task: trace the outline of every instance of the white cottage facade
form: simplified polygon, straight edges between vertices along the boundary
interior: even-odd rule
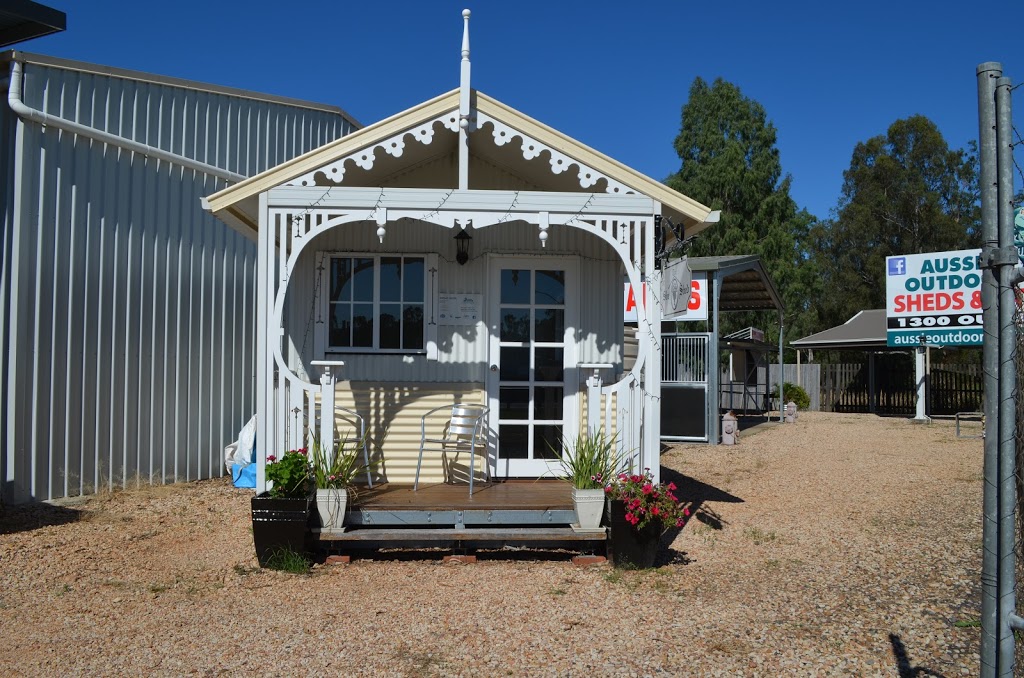
[[[337,434],[334,416],[320,416],[338,406],[358,413],[368,426],[372,452],[380,463],[378,480],[411,485],[416,473],[423,413],[451,403],[488,405],[486,470],[493,479],[541,478],[558,472],[561,443],[588,425],[612,432],[635,467],[659,472],[660,306],[657,300],[639,313],[639,355],[629,370],[623,370],[622,280],[659,290],[657,243],[661,219],[667,217],[689,236],[708,226],[711,213],[706,207],[469,87],[468,34],[463,43],[463,86],[208,197],[204,207],[238,229],[258,232],[256,384],[258,491],[265,489],[265,457],[304,445],[310,430],[329,442]],[[426,459],[422,474],[428,483],[445,477],[440,459]]]

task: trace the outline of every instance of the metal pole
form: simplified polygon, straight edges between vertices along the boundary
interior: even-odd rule
[[[998,676],[997,616],[998,518],[998,435],[986,435],[984,445],[983,539],[981,637],[981,676],[984,678]],[[995,108],[995,81],[1002,73],[1001,63],[985,62],[976,68],[978,91],[981,214],[982,218],[983,260],[998,245],[997,210]],[[993,269],[987,265],[982,272],[984,408],[987,429],[991,433],[998,424],[997,390],[998,386],[998,344],[999,338],[997,309],[998,283]]]
[[[716,271],[713,277],[713,286],[711,298],[713,321],[711,336],[709,342],[708,405],[708,424],[709,444],[718,445],[720,433],[719,414],[721,400],[720,391],[719,330],[719,308],[721,277],[720,272]]]
[[[1003,675],[1013,676],[1015,657],[1014,637],[1010,624],[1011,616],[1015,614],[1015,510],[1016,498],[1015,475],[1015,383],[1016,379],[1015,356],[1015,330],[1013,319],[1015,304],[1012,281],[1014,263],[1017,258],[1014,243],[1012,202],[1013,196],[1013,176],[1011,98],[1011,80],[1005,76],[996,81],[995,95],[998,197],[998,236],[1001,253],[999,271],[999,396],[999,520],[998,625],[999,669]]]
[[[785,404],[784,399],[784,390],[783,388],[785,375],[784,370],[783,345],[784,323],[784,319],[781,311],[779,314],[779,397],[780,409],[779,413],[780,417],[779,421],[783,423],[784,419]]]

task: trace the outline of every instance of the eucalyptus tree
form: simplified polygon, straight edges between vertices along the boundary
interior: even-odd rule
[[[922,115],[895,121],[885,133],[857,144],[844,177],[842,193],[833,218],[815,225],[810,231],[814,259],[828,293],[819,297],[816,303],[823,329],[844,322],[860,310],[885,307],[885,257],[892,255],[966,249],[980,246],[980,218],[977,159],[972,143],[967,150],[951,149],[934,123]]]
[[[687,103],[682,107],[680,132],[675,140],[675,149],[681,161],[680,170],[665,181],[669,186],[722,212],[721,221],[698,236],[688,249],[690,256],[758,255],[779,290],[784,302],[787,337],[804,336],[815,324],[812,301],[817,293],[818,281],[814,261],[808,256],[807,237],[815,218],[806,211],[798,208],[790,195],[791,177],[783,174],[775,129],[761,104],[743,95],[737,86],[720,78],[710,85],[698,76],[691,86]],[[723,316],[723,332],[751,324],[758,324],[765,328],[774,341],[778,337],[775,315],[743,314]]]

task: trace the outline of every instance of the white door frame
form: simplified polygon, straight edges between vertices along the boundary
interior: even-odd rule
[[[490,413],[489,426],[496,444],[491,469],[492,477],[557,477],[562,474],[560,461],[540,458],[510,459],[501,457],[499,432],[502,415],[499,396],[501,341],[500,337],[501,273],[503,268],[517,268],[531,270],[565,270],[565,280],[563,376],[564,389],[562,403],[562,437],[573,440],[578,432],[579,422],[578,387],[579,381],[577,362],[579,334],[579,258],[571,256],[537,256],[529,257],[494,256],[489,258],[488,277],[488,367],[486,384]],[[531,434],[528,438],[528,457],[533,457],[533,398],[531,394],[527,421]],[[533,323],[530,322],[531,340],[525,345],[533,349]],[[529,372],[530,387],[535,377],[532,363]],[[536,305],[533,298],[530,308]]]

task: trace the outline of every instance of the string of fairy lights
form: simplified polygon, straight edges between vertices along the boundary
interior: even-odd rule
[[[322,318],[317,318],[318,301],[322,284],[324,264],[321,260],[317,268],[310,312],[304,329],[301,350],[304,355],[314,322],[322,323]],[[664,216],[657,225],[665,224],[676,236],[676,242],[671,250],[665,250],[663,238],[656,246],[656,257],[661,260],[671,257],[673,253],[690,243],[682,237],[682,229]],[[596,194],[591,193],[577,211],[563,222],[565,226],[576,226],[583,224],[592,227],[596,225],[593,221],[584,219],[584,215],[596,199]],[[292,224],[297,225],[327,200],[333,187],[328,187],[324,194],[291,217]],[[650,393],[636,376],[630,375],[628,384],[623,384],[631,389],[638,389],[643,396],[642,408],[646,409],[646,401],[658,402],[662,397]],[[418,217],[416,221],[430,221],[440,213],[456,190],[450,188],[432,210]],[[519,203],[520,191],[516,190],[503,216],[496,221],[495,225],[506,223],[514,220],[515,210]],[[566,255],[571,255],[583,260],[605,263],[619,263],[620,258],[597,257],[567,250]],[[646,329],[650,343],[657,351],[661,347],[660,338],[648,322]],[[374,204],[368,214],[375,214],[385,202],[386,192],[382,188]],[[506,256],[537,256],[535,250],[501,252]],[[651,301],[659,311],[663,310],[659,295],[652,295]],[[437,257],[448,264],[456,263],[438,252]],[[483,253],[472,257],[468,261],[473,261],[487,255]],[[640,262],[633,261],[633,265],[639,269]],[[551,252],[555,256],[561,252]]]

